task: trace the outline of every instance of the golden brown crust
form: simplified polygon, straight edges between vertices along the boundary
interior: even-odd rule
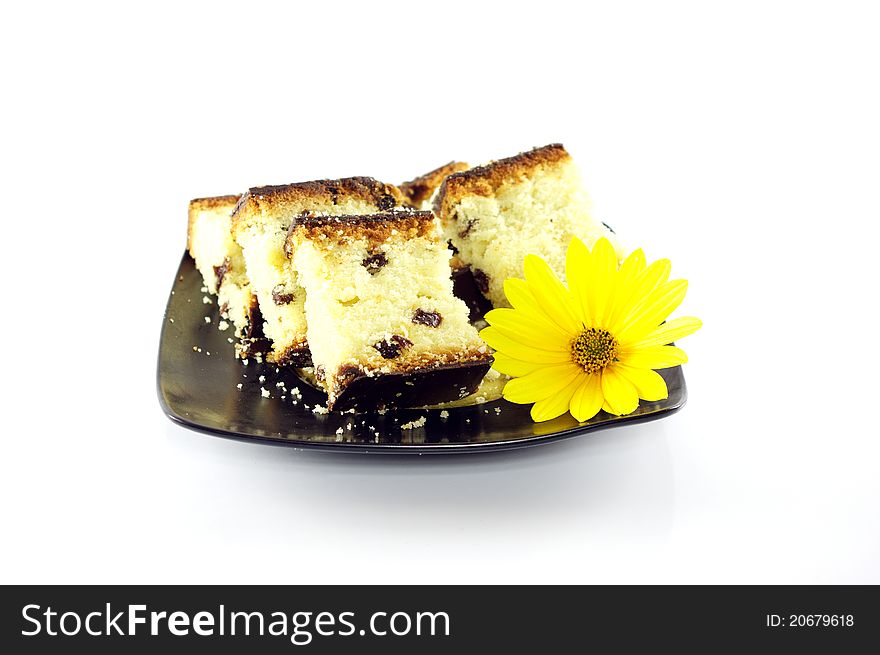
[[[220,210],[228,208],[230,215],[240,199],[240,194],[222,196],[192,199],[189,203],[188,215],[187,238],[187,250],[191,250],[192,240],[192,232],[195,220],[200,211],[213,210]]]
[[[389,210],[403,204],[403,196],[396,186],[378,181],[370,177],[352,177],[333,180],[321,180],[283,185],[258,187],[252,188],[242,196],[233,213],[232,228],[234,233],[250,224],[250,218],[264,214],[283,215],[291,219],[298,214],[308,211],[333,213],[333,208],[343,199],[358,199],[374,204],[379,210]]]
[[[290,256],[299,241],[311,241],[317,244],[341,244],[353,239],[366,239],[371,246],[380,244],[391,240],[404,241],[421,237],[437,237],[433,213],[425,211],[396,211],[377,214],[354,216],[297,216],[291,223],[285,245],[285,252]]]
[[[429,200],[445,178],[454,173],[464,171],[470,167],[467,163],[453,161],[416,178],[400,185],[400,189],[407,203],[412,207],[420,208],[425,201]]]
[[[222,208],[228,206],[233,209],[242,194],[232,194],[230,195],[192,199],[189,204],[191,210],[195,208],[201,210]]]
[[[506,184],[516,183],[529,176],[537,169],[571,160],[570,156],[560,143],[545,146],[507,158],[494,161],[488,164],[452,174],[443,180],[434,202],[434,210],[444,221],[449,214],[450,206],[464,196],[471,195],[492,196],[498,188]]]

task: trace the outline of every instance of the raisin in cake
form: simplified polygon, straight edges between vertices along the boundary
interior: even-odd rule
[[[453,161],[416,178],[400,185],[400,189],[408,206],[420,210],[432,210],[433,196],[445,178],[454,173],[463,171],[469,168],[467,163]]]
[[[441,222],[445,236],[462,262],[470,267],[478,287],[495,307],[509,307],[502,285],[507,277],[523,277],[523,262],[526,254],[535,254],[544,258],[555,272],[564,280],[566,250],[572,236],[580,237],[589,248],[602,236],[608,237],[621,257],[622,253],[613,232],[589,214],[588,200],[577,167],[561,144],[553,144],[448,176],[443,182],[434,199],[434,210]]]
[[[305,309],[308,322],[308,338],[318,378],[328,392],[328,407],[337,409],[430,404],[455,399],[473,392],[491,364],[493,358],[469,320],[467,306],[453,295],[449,271],[450,254],[432,212],[399,211],[365,216],[309,216],[297,218],[291,226],[287,244],[306,294]]]
[[[325,180],[278,186],[251,188],[239,201],[232,218],[232,234],[242,248],[248,277],[256,294],[264,322],[262,330],[271,343],[267,359],[279,365],[305,366],[310,363],[306,331],[305,296],[284,247],[287,231],[295,217],[305,214],[337,215],[370,213],[392,209],[402,203],[402,197],[397,187],[366,177],[357,177],[337,180]]]
[[[231,215],[240,198],[239,194],[190,200],[187,239],[187,248],[204,280],[205,286],[210,294],[217,296],[221,317],[233,323],[236,335],[240,340],[236,347],[238,356],[245,357],[260,351],[264,346],[261,333],[262,327],[257,302],[246,274],[242,250],[231,236]]]

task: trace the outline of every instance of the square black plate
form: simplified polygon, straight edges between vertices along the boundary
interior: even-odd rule
[[[164,316],[158,360],[157,386],[160,404],[169,418],[183,426],[214,435],[263,443],[332,451],[424,454],[433,453],[460,453],[510,449],[558,441],[597,430],[663,418],[684,406],[687,394],[681,367],[659,371],[668,385],[668,398],[658,402],[643,402],[633,414],[618,418],[602,412],[586,423],[577,423],[569,414],[545,423],[534,423],[529,416],[530,407],[499,400],[479,405],[448,409],[448,417],[441,417],[441,410],[404,409],[362,414],[316,414],[310,409],[327,398],[289,372],[251,360],[247,366],[234,358],[233,327],[220,332],[217,302],[212,296],[210,305],[204,302],[203,282],[190,257],[185,254],[179,267]],[[298,387],[303,395],[297,404],[276,385],[283,381],[287,389]],[[403,425],[425,416],[428,421],[418,429],[401,429]],[[269,391],[272,397],[262,397],[261,387]]]

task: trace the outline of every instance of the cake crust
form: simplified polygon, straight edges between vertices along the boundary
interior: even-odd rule
[[[434,202],[434,210],[439,216],[454,202],[467,195],[492,196],[500,186],[518,182],[532,174],[534,170],[572,160],[562,144],[554,143],[512,156],[494,161],[487,164],[451,174],[443,180]]]
[[[228,194],[230,195],[217,196],[191,199],[190,206],[201,209],[217,209],[232,204],[233,208],[242,194]]]
[[[400,185],[400,190],[407,204],[416,209],[427,209],[424,205],[430,200],[435,192],[446,178],[454,173],[468,170],[469,164],[462,162],[452,161]]]
[[[410,239],[430,236],[435,230],[433,213],[426,211],[397,211],[360,216],[322,216],[308,215],[296,217],[291,224],[285,244],[285,251],[290,258],[298,240],[304,239],[328,246],[343,244],[355,237],[365,240],[372,245],[376,245],[387,242],[392,239]]]
[[[234,209],[232,216],[232,229],[234,234],[252,224],[254,220],[264,214],[275,214],[289,212],[297,214],[303,211],[329,211],[343,199],[358,200],[375,205],[380,210],[389,210],[403,203],[403,196],[396,186],[382,182],[370,177],[352,177],[333,180],[321,180],[281,185],[254,187],[243,194]]]

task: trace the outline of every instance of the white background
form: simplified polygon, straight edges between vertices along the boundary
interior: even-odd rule
[[[880,140],[878,17],[868,2],[608,3],[602,6],[544,0],[489,8],[478,2],[386,3],[151,3],[138,12],[123,4],[3,5],[2,58],[3,317],[4,333],[0,570],[1,582],[771,582],[880,582],[877,300]],[[163,309],[185,241],[186,203],[192,197],[236,192],[252,185],[361,174],[399,182],[454,158],[478,162],[561,140],[580,164],[598,215],[652,259],[667,256],[692,285],[680,313],[701,316],[705,328],[685,341],[690,402],[671,418],[522,452],[456,458],[333,456],[222,440],[176,427],[161,414],[155,391],[155,362]]]

